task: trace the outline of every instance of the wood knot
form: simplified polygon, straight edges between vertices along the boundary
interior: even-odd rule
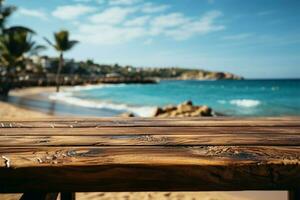
[[[4,161],[6,168],[10,168],[10,159],[5,156],[2,156],[2,158],[6,161]]]

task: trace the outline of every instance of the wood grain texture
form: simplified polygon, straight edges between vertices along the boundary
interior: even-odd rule
[[[76,191],[181,191],[226,190],[273,190],[282,189],[291,190],[300,187],[300,118],[247,118],[239,119],[235,118],[149,119],[139,119],[102,118],[100,119],[40,121],[0,122],[0,192],[57,191],[69,192]]]
[[[240,147],[236,146],[228,147],[219,147],[211,146],[209,147],[129,147],[120,148],[116,147],[72,148],[1,148],[0,153],[10,159],[11,164],[9,169],[1,162],[0,173],[0,192],[8,192],[37,190],[41,191],[45,190],[54,191],[60,190],[71,191],[144,191],[185,190],[189,191],[198,190],[226,190],[259,189],[284,189],[300,187],[300,154],[299,147]]]
[[[64,128],[4,128],[0,128],[0,136],[83,136],[98,136],[125,135],[187,135],[204,134],[202,135],[213,134],[239,134],[237,135],[246,134],[300,134],[300,127],[294,127],[289,126],[285,127],[109,127],[87,128],[70,128],[72,127]]]
[[[280,127],[293,126],[300,127],[300,122],[299,118],[286,118],[276,120],[275,118],[261,118],[257,119],[253,118],[207,118],[202,119],[198,118],[182,118],[168,119],[146,118],[101,118],[103,119],[79,120],[60,120],[38,121],[22,121],[14,122],[4,121],[0,121],[0,127],[5,128],[71,128],[69,127],[76,128],[109,127],[231,127],[235,126],[240,127],[256,127],[260,126],[265,127]]]
[[[100,136],[24,136],[0,136],[0,147],[21,147],[30,146],[28,147],[37,146],[146,146],[150,145],[155,146],[188,146],[213,145],[217,146],[246,145],[260,145],[269,146],[273,145],[282,146],[291,146],[300,145],[300,134],[241,134],[243,135],[235,134],[210,134],[178,135],[168,135],[167,131],[165,135],[154,135],[150,134],[146,135],[122,135]]]

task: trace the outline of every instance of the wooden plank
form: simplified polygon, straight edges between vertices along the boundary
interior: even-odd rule
[[[236,146],[218,147],[214,146],[192,147],[168,147],[150,146],[148,147],[85,147],[78,148],[74,147],[46,148],[0,148],[0,155],[4,155],[6,159],[0,161],[0,192],[15,192],[35,190],[47,191],[167,191],[224,190],[289,189],[300,187],[300,147],[268,147],[254,146],[244,147]],[[7,166],[7,159],[11,163]]]
[[[34,119],[36,120],[30,120],[26,119],[22,120],[18,120],[18,122],[30,122],[34,121],[45,122],[65,122],[74,121],[81,122],[85,121],[94,122],[99,122],[116,121],[114,120],[121,121],[145,121],[149,120],[164,121],[180,121],[184,120],[195,121],[239,121],[243,120],[260,121],[264,120],[265,121],[299,121],[300,117],[294,116],[296,117],[290,116],[292,117],[241,117],[243,116],[236,117],[232,117],[228,116],[224,117],[180,117],[168,118],[146,117],[147,118],[139,117],[133,117],[129,118],[119,117],[103,117],[99,118],[91,117],[71,117],[71,116],[67,118],[65,117],[59,117],[59,116],[55,118],[44,118],[40,120]],[[11,122],[11,120],[0,120],[3,122]]]
[[[163,191],[228,190],[287,189],[296,191],[300,186],[300,118],[261,118],[257,119],[249,118],[206,118],[176,119],[146,119],[136,118],[132,119],[114,118],[102,119],[77,120],[73,119],[63,120],[58,119],[40,121],[0,122],[0,192],[26,192],[30,191],[53,192],[60,191],[64,192],[81,191]]]
[[[23,147],[30,146],[28,147],[37,146],[142,146],[149,145],[172,146],[211,145],[222,146],[245,145],[249,146],[251,145],[272,146],[276,145],[279,146],[289,146],[300,145],[300,134],[228,134],[212,134],[178,135],[169,135],[123,135],[101,136],[82,136],[84,135],[76,136],[0,136],[0,147]]]
[[[234,117],[229,116],[221,117],[180,117],[168,118],[146,117],[132,117],[128,118],[120,117],[103,117],[99,118],[93,117],[73,117],[71,116],[67,118],[65,117],[59,117],[59,116],[55,118],[44,118],[40,120],[37,119],[33,120],[23,119],[25,120],[17,120],[20,122],[30,122],[34,121],[47,122],[58,122],[65,121],[63,122],[70,121],[76,121],[80,122],[85,121],[104,122],[117,120],[126,121],[145,121],[149,120],[164,121],[180,121],[184,120],[195,121],[239,121],[243,120],[260,121],[264,120],[265,121],[299,121],[300,117],[296,116],[276,117],[242,117],[244,116]],[[7,122],[11,122],[11,120],[2,120],[0,121]]]
[[[0,137],[3,136],[49,136],[49,135],[53,136],[57,135],[66,136],[78,136],[82,135],[87,136],[101,136],[124,135],[187,135],[228,134],[289,134],[300,134],[300,127],[101,127],[99,128],[47,128],[49,129],[41,128],[8,128],[0,129]]]
[[[63,121],[65,120],[35,121],[26,121],[12,122],[4,121],[0,122],[0,127],[5,128],[71,128],[69,127],[76,128],[109,127],[196,127],[235,127],[255,127],[259,126],[264,127],[280,127],[293,126],[298,127],[300,126],[300,122],[299,118],[294,120],[276,120],[274,119],[270,120],[262,118],[260,119],[241,119],[229,120],[231,119],[223,120],[216,120],[215,118],[195,119],[190,119],[186,118],[169,120],[171,119],[164,119],[150,118],[146,119],[140,118],[129,119],[123,118],[111,118],[107,119],[102,119],[96,120],[96,119],[88,121],[84,120],[71,120]]]
[[[121,164],[139,164],[162,165],[166,164],[171,165],[189,164],[196,165],[221,165],[257,163],[265,162],[275,164],[280,164],[299,163],[300,155],[300,146],[286,146],[288,147],[280,146],[194,146],[190,147],[182,146],[133,146],[123,147],[0,147],[0,154],[10,160],[10,168],[31,167],[60,166],[69,165],[89,166],[94,165]],[[6,159],[0,159],[0,168],[7,168]]]

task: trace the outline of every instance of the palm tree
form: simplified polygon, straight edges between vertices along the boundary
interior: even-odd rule
[[[41,50],[45,49],[45,47],[37,44],[32,39],[32,35],[35,34],[26,30],[18,29],[13,29],[0,36],[0,62],[6,73],[5,80],[0,89],[0,94],[7,96],[10,90],[13,86],[12,83],[16,75],[17,69],[24,66],[24,54],[35,54]]]
[[[14,6],[4,5],[4,0],[0,0],[0,35],[2,35],[7,32],[18,30],[28,31],[29,32],[33,32],[32,30],[26,27],[20,26],[6,27],[6,23],[9,17],[15,12],[17,8]]]
[[[4,6],[3,3],[4,5],[4,0],[0,0],[0,34],[4,34],[3,33],[6,28],[5,27],[6,22],[8,18],[16,9],[16,7],[12,6]]]
[[[0,77],[2,80],[0,90],[0,95],[7,96],[9,91],[12,87],[12,82],[14,78],[17,67],[23,65],[23,58],[24,54],[32,51],[36,51],[42,48],[41,46],[37,46],[31,39],[31,38],[34,33],[31,29],[21,26],[6,27],[6,23],[8,19],[16,10],[15,6],[4,5],[4,0],[0,0],[0,71],[4,72],[4,76]]]
[[[59,64],[56,76],[56,92],[59,92],[60,86],[60,76],[62,68],[64,64],[64,55],[63,57],[64,52],[71,50],[78,42],[78,41],[69,39],[69,32],[65,30],[62,30],[54,34],[55,43],[53,43],[49,40],[46,38],[44,38],[47,42],[50,45],[57,51],[59,52]]]

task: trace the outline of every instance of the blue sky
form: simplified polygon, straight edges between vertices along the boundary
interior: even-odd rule
[[[173,66],[232,72],[248,78],[300,78],[300,0],[181,0],[64,0],[7,0],[7,3],[18,6],[18,10],[9,23],[26,25],[35,30],[38,34],[35,38],[42,43],[45,43],[41,38],[45,36],[52,39],[53,32],[63,29],[71,30],[71,35],[74,39],[78,39],[80,43],[75,49],[66,54],[67,57],[82,60],[89,58],[101,63],[118,63],[123,65],[164,67]],[[56,53],[50,49],[44,53],[55,57]]]

